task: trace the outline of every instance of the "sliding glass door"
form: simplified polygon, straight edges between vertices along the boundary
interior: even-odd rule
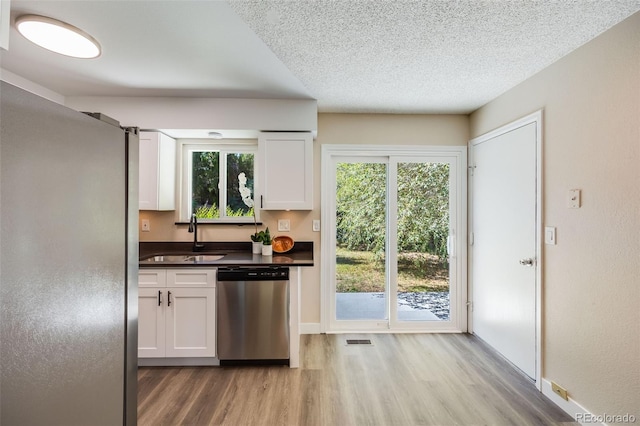
[[[391,325],[397,328],[420,328],[424,322],[449,322],[451,307],[451,275],[450,270],[451,218],[456,216],[455,203],[451,202],[451,188],[452,179],[450,162],[426,157],[412,159],[394,158],[391,163],[390,196],[391,205],[390,228],[395,230],[394,239],[391,243],[389,252],[390,262],[390,288],[394,295],[390,308]]]
[[[409,156],[385,152],[378,155],[339,152],[322,157],[331,164],[325,168],[330,174],[323,196],[323,217],[329,228],[325,235],[329,237],[327,252],[330,264],[322,281],[327,284],[326,331],[427,330],[459,330],[465,326],[460,322],[464,303],[458,290],[459,257],[456,249],[458,232],[463,226],[459,212],[462,194],[458,170],[465,155],[447,155],[419,152]]]
[[[349,157],[339,159],[335,165],[335,219],[336,223],[335,254],[335,319],[342,320],[365,322],[376,324],[381,321],[386,324],[389,318],[388,307],[389,301],[387,289],[386,269],[387,225],[387,197],[388,162],[386,158]]]

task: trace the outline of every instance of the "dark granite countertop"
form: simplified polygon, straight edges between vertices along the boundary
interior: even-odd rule
[[[313,266],[313,242],[296,242],[291,250],[285,253],[275,253],[271,256],[264,256],[251,253],[251,242],[203,242],[204,248],[197,252],[193,252],[193,242],[139,242],[139,267],[144,268],[188,267],[249,266]]]

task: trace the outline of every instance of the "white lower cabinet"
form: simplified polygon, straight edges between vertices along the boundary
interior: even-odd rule
[[[145,358],[152,358],[165,357],[165,311],[163,298],[166,298],[166,288],[139,288],[138,321],[138,357]]]
[[[199,269],[183,270],[140,269],[139,294],[138,357],[143,358],[215,357],[216,353],[215,269]]]

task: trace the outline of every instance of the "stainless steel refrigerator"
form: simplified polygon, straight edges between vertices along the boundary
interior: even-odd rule
[[[0,365],[0,424],[5,425],[132,425],[136,424],[137,360],[137,285],[138,249],[137,223],[138,211],[137,191],[138,138],[136,129],[124,130],[116,125],[67,108],[1,81],[0,92]]]

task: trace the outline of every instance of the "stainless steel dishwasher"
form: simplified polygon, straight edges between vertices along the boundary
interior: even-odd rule
[[[221,365],[238,364],[251,364],[264,363],[289,365],[289,267],[271,267],[253,267],[219,268],[217,274],[217,344],[218,356]]]

